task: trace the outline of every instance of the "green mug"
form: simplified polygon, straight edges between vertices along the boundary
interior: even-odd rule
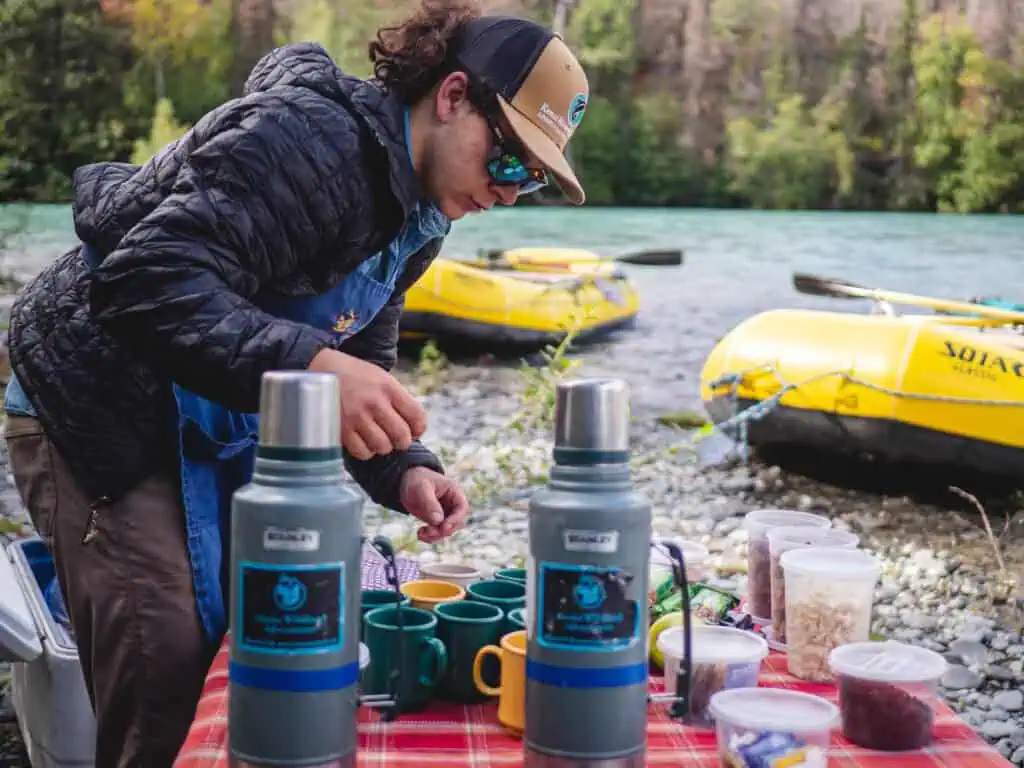
[[[419,709],[427,705],[447,669],[448,657],[444,644],[436,637],[437,620],[432,612],[409,606],[386,606],[370,610],[365,616],[366,644],[370,653],[370,662],[362,676],[362,692],[367,695],[396,694],[396,708],[403,712]],[[397,678],[393,689],[392,678]],[[402,625],[399,629],[399,617]]]
[[[525,568],[506,568],[495,572],[493,578],[497,580],[511,581],[521,583],[525,585],[527,580],[527,573]]]
[[[526,594],[525,584],[513,581],[497,579],[475,582],[467,587],[467,599],[496,605],[506,612],[525,606]]]
[[[398,604],[403,605],[410,605],[410,600],[407,596],[390,589],[362,589],[360,603],[361,619],[360,639],[365,641],[365,618],[368,612],[379,607]]]
[[[465,600],[437,605],[434,612],[438,623],[436,632],[437,636],[444,644],[448,654],[448,663],[446,671],[438,687],[438,697],[468,703],[482,700],[487,697],[478,690],[473,677],[473,667],[475,659],[480,649],[488,645],[496,645],[501,637],[505,623],[505,615],[500,607],[484,602]]]
[[[526,630],[525,612],[526,608],[517,608],[507,613],[507,624],[512,628],[508,631]]]

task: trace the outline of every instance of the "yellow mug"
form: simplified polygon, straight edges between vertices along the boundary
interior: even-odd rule
[[[527,649],[526,630],[520,630],[503,635],[500,641],[500,647],[493,645],[486,645],[479,650],[474,660],[473,673],[474,682],[479,691],[490,696],[499,696],[498,718],[501,725],[521,736],[525,727],[525,665]],[[501,669],[499,688],[494,688],[487,685],[482,678],[482,663],[489,654],[498,658]]]
[[[442,603],[452,602],[464,599],[466,591],[459,585],[439,580],[421,579],[407,582],[400,586],[401,592],[409,598],[413,606],[425,610],[432,611],[435,606]]]

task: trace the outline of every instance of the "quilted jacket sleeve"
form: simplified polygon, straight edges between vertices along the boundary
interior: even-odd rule
[[[300,261],[314,257],[344,228],[344,212],[349,211],[345,183],[346,159],[358,151],[355,128],[341,128],[325,138],[323,124],[351,125],[331,112],[340,108],[312,95],[299,106],[279,98],[237,107],[222,116],[222,127],[192,152],[178,174],[172,191],[154,210],[131,229],[95,272],[89,300],[95,321],[161,375],[236,411],[258,411],[260,376],[268,369],[303,369],[330,340],[329,335],[306,325],[276,318],[258,309],[250,300],[262,284],[294,271]]]
[[[421,251],[410,258],[408,267],[389,302],[361,332],[349,338],[339,347],[340,351],[359,357],[390,371],[396,363],[399,334],[399,323],[404,307],[406,290],[418,279],[440,251],[442,240],[434,240],[427,244]],[[398,491],[401,475],[412,466],[424,466],[443,474],[445,470],[439,459],[417,439],[409,449],[365,460],[356,459],[346,452],[345,463],[350,474],[375,502],[396,511],[407,512],[401,504]]]

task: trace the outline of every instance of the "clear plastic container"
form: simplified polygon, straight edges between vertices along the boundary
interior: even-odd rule
[[[803,768],[826,768],[830,733],[839,720],[839,709],[829,701],[811,694],[786,689],[758,688],[752,691],[738,690],[721,691],[712,697],[709,708],[715,723],[721,765],[737,768],[772,765],[799,766]]]
[[[749,512],[745,517],[744,522],[748,537],[748,591],[749,601],[748,610],[757,622],[763,625],[771,623],[771,584],[770,577],[771,569],[770,550],[766,533],[770,528],[784,526],[810,526],[822,528],[831,528],[831,520],[822,516],[796,510],[774,509],[761,509]]]
[[[707,561],[709,557],[709,551],[705,546],[697,542],[679,538],[658,537],[653,539],[650,554],[649,579],[649,586],[652,593],[661,584],[672,577],[672,561],[666,549],[656,546],[662,542],[670,542],[679,547],[682,552],[686,568],[686,577],[689,584],[704,581],[707,575]]]
[[[836,547],[854,549],[859,545],[859,537],[854,533],[840,529],[809,526],[782,526],[772,528],[767,531],[771,563],[771,630],[773,642],[784,645],[786,641],[785,612],[785,578],[780,562],[781,556],[784,552],[794,549],[815,546]]]
[[[712,695],[722,690],[738,688],[753,688],[757,686],[762,662],[770,651],[764,639],[754,633],[729,627],[697,625],[692,627],[691,658],[690,712],[683,721],[691,725],[709,727],[713,725],[708,708]],[[680,626],[666,629],[658,636],[657,645],[664,658],[665,689],[667,693],[676,693],[676,678],[683,653],[684,629]]]
[[[785,574],[787,655],[790,675],[806,680],[824,682],[832,680],[828,657],[833,649],[844,644],[868,641],[875,587],[881,571],[881,562],[870,553],[857,549],[814,546],[789,550],[781,556],[781,565]]]
[[[949,665],[942,656],[932,651],[894,641],[870,641],[845,645],[833,650],[830,656],[830,665],[838,685],[843,734],[851,742],[867,749],[887,751],[904,751],[924,748],[932,742],[939,682]]]

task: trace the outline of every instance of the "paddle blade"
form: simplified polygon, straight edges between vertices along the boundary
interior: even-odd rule
[[[865,292],[870,292],[870,289],[845,281],[803,273],[795,273],[793,277],[793,285],[797,291],[808,295],[847,298],[856,298],[863,297]]]
[[[629,264],[651,266],[678,266],[683,264],[683,251],[678,249],[670,250],[651,250],[625,254],[615,257],[616,261]]]

